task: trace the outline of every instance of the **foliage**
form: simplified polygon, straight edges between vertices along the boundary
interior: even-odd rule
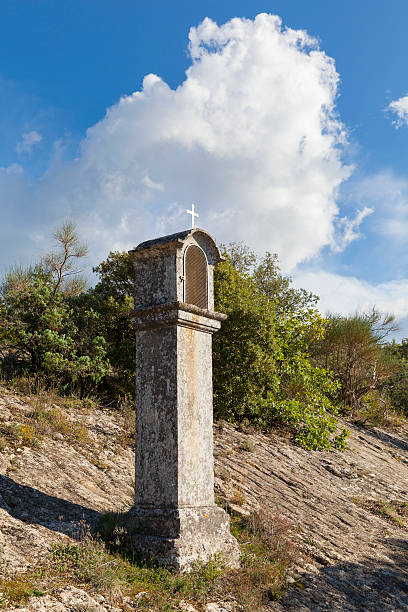
[[[338,386],[322,363],[312,363],[309,354],[310,342],[320,343],[326,324],[315,308],[316,296],[293,287],[290,278],[281,274],[276,254],[266,253],[261,259],[241,243],[229,246],[226,260],[215,269],[215,291],[216,309],[227,314],[228,318],[214,338],[214,407],[216,417],[238,422],[245,420],[260,427],[269,427],[279,423],[292,430],[298,443],[306,448],[319,449],[335,446],[343,448],[347,432],[338,433],[335,409],[331,400],[337,398]],[[12,271],[4,282],[0,302],[3,317],[0,326],[0,341],[4,356],[16,358],[31,371],[47,375],[50,381],[62,388],[86,393],[93,389],[117,399],[133,394],[135,370],[134,334],[131,323],[133,304],[133,265],[127,252],[112,252],[94,270],[100,279],[94,288],[78,293],[72,283],[79,271],[75,263],[86,254],[86,249],[80,244],[73,224],[65,224],[55,235],[59,246],[57,251],[50,253],[37,267]]]
[[[387,394],[394,409],[408,416],[408,339],[406,338],[399,343],[394,342],[385,346],[384,350],[386,354],[392,362],[394,367],[392,375],[387,384],[386,388]]]
[[[84,325],[80,328],[75,325],[74,314],[65,292],[69,295],[75,294],[73,280],[66,281],[67,277],[76,273],[73,267],[73,259],[83,256],[86,251],[74,234],[72,225],[66,225],[55,234],[62,242],[62,251],[47,255],[46,262],[33,267],[12,269],[6,276],[0,290],[0,300],[2,316],[0,323],[0,341],[4,362],[14,368],[19,367],[31,372],[47,376],[50,382],[54,382],[61,388],[76,390],[85,393],[94,388],[110,372],[110,365],[106,356],[106,340],[90,325]],[[86,314],[88,324],[96,314],[89,309]]]
[[[100,280],[95,287],[85,292],[76,262],[86,254],[86,248],[80,243],[73,224],[65,223],[55,234],[59,247],[44,257],[40,264],[33,267],[12,269],[6,276],[1,289],[0,300],[0,354],[3,358],[3,370],[9,367],[12,376],[16,368],[48,377],[50,384],[55,384],[62,390],[77,391],[83,394],[95,390],[116,397],[133,393],[135,372],[134,334],[131,324],[131,313],[133,309],[133,265],[127,253],[112,253],[95,268]]]
[[[64,222],[61,227],[56,229],[54,236],[57,242],[56,250],[50,252],[43,257],[42,262],[42,268],[52,276],[54,284],[53,293],[54,296],[58,291],[67,296],[77,295],[83,292],[86,286],[86,282],[83,278],[79,276],[81,270],[75,267],[76,262],[87,255],[88,251],[87,246],[80,243],[76,230],[76,226],[71,222]]]
[[[276,304],[257,287],[254,279],[239,272],[228,258],[215,269],[215,291],[216,309],[226,313],[228,317],[221,330],[214,338],[214,409],[216,417],[238,422],[245,419],[262,427],[269,427],[275,423],[282,423],[294,430],[296,442],[305,448],[318,449],[335,447],[344,448],[348,433],[345,429],[337,435],[337,421],[334,408],[327,395],[336,391],[337,385],[326,370],[312,365],[308,352],[309,343],[312,339],[321,338],[324,332],[324,321],[316,310],[311,307],[285,313],[277,311]]]
[[[97,273],[99,281],[95,289],[98,294],[105,298],[112,297],[116,300],[122,302],[133,296],[134,292],[134,273],[132,261],[130,256],[126,251],[110,252],[106,260],[102,261],[99,265],[93,268],[93,271]]]
[[[131,325],[131,313],[133,309],[133,299],[129,297],[121,301],[111,297],[104,298],[98,293],[97,286],[86,293],[70,299],[69,303],[73,314],[72,318],[77,328],[84,331],[82,339],[86,345],[94,337],[100,337],[104,339],[105,358],[110,365],[110,369],[100,381],[98,386],[99,392],[114,398],[134,393],[135,379],[135,363],[134,332]]]
[[[315,295],[301,288],[299,289],[293,287],[291,277],[281,274],[278,257],[278,255],[267,252],[262,257],[258,257],[248,246],[241,242],[237,243],[233,242],[226,246],[222,244],[222,250],[228,257],[232,266],[241,274],[245,277],[251,277],[257,288],[270,300],[274,302],[277,314],[292,313],[315,307],[319,298]]]
[[[214,408],[216,417],[238,421],[245,420],[262,422],[264,410],[262,399],[266,389],[277,389],[278,384],[276,356],[279,349],[275,332],[275,310],[273,304],[262,294],[257,289],[253,281],[239,273],[228,260],[218,265],[215,271],[215,309],[229,316],[213,339],[213,352]]]
[[[92,335],[99,334],[106,340],[106,355],[111,365],[109,376],[105,377],[100,389],[105,391],[111,396],[115,397],[133,395],[135,384],[135,360],[134,333],[131,322],[131,316],[134,306],[133,293],[134,289],[133,266],[131,259],[127,252],[110,252],[107,258],[93,269],[100,279],[95,287],[87,292],[70,300],[74,313],[74,317],[77,327]]]
[[[383,348],[384,340],[388,334],[396,329],[393,317],[389,315],[383,315],[375,310],[371,312],[349,316],[329,315],[326,333],[323,339],[316,339],[311,350],[316,362],[322,367],[330,369],[340,384],[332,398],[340,404],[343,411],[353,413],[364,408],[374,401],[385,406],[387,402],[384,392],[395,371],[395,362]]]

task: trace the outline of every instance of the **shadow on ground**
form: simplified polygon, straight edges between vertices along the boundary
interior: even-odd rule
[[[302,576],[298,587],[289,590],[287,594],[281,602],[285,610],[300,612],[310,611],[315,612],[332,611],[387,612],[408,610],[408,541],[401,539],[390,539],[386,542],[389,547],[388,558],[383,560],[366,559],[358,563],[343,563],[325,567],[318,575],[306,574]]]
[[[13,517],[25,523],[41,525],[49,529],[69,536],[78,539],[84,536],[86,531],[95,526],[101,516],[99,512],[60,498],[48,495],[32,487],[19,484],[7,476],[0,475],[0,508],[4,509]]]
[[[354,427],[363,434],[372,438],[378,442],[392,446],[396,447],[398,450],[408,452],[408,442],[398,436],[394,436],[391,432],[389,433],[382,430],[371,428],[365,425],[359,425],[354,423]]]

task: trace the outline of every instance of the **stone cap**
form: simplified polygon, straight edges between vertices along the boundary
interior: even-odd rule
[[[141,308],[133,310],[131,314],[132,320],[132,325],[136,331],[141,331],[154,328],[177,325],[183,327],[187,327],[209,333],[213,333],[219,329],[222,321],[227,320],[227,315],[222,313],[215,312],[200,308],[196,306],[177,301],[169,304],[157,305],[146,308]]]
[[[206,231],[200,228],[191,228],[193,229],[186,230],[154,239],[142,242],[135,248],[128,252],[134,256],[141,254],[148,250],[169,247],[181,248],[186,240],[186,239],[195,234],[198,233],[203,235],[212,242],[213,246],[216,250],[220,262],[226,260],[221,254],[212,236]]]

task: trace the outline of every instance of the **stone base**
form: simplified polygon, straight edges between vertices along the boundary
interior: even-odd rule
[[[215,506],[192,508],[144,508],[136,507],[131,510],[128,517],[129,521],[128,529],[130,548],[143,560],[174,568],[179,571],[190,571],[195,562],[208,562],[214,555],[219,555],[223,563],[230,567],[239,567],[240,561],[240,552],[238,543],[229,530],[229,517],[225,511]]]

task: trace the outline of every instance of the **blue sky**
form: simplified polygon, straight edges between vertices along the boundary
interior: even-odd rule
[[[33,261],[49,248],[53,227],[71,217],[90,246],[89,267],[105,257],[109,249],[128,248],[150,237],[189,226],[185,209],[194,200],[200,213],[200,224],[224,242],[241,239],[260,252],[277,251],[284,267],[299,284],[320,293],[322,308],[347,312],[373,307],[394,311],[401,322],[401,336],[408,336],[408,159],[408,66],[406,48],[408,5],[404,0],[329,3],[316,0],[206,2],[55,0],[4,0],[0,5],[0,202],[3,222],[0,228],[0,272],[15,262]],[[282,24],[267,15],[279,15]]]

